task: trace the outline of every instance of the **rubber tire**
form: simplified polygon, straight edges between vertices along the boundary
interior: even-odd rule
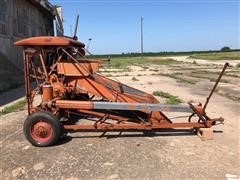
[[[38,111],[28,116],[24,123],[23,127],[23,131],[26,138],[32,145],[39,147],[44,147],[51,146],[56,144],[60,137],[61,130],[59,120],[54,116],[51,113],[47,112]],[[51,125],[53,132],[52,138],[50,138],[50,140],[46,142],[39,142],[33,139],[30,132],[31,127],[37,120],[42,119],[49,123]]]

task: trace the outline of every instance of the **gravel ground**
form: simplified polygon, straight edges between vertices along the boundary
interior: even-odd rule
[[[22,111],[3,116],[1,119],[2,126],[1,137],[1,173],[2,179],[224,179],[230,175],[239,175],[239,157],[237,145],[229,141],[223,143],[222,139],[225,139],[225,133],[215,133],[215,139],[210,141],[201,141],[196,135],[192,135],[190,131],[180,131],[176,134],[159,132],[156,136],[152,137],[143,136],[142,133],[124,133],[120,136],[116,133],[108,133],[103,137],[98,137],[102,134],[96,133],[78,133],[72,134],[58,144],[57,146],[45,148],[39,148],[31,146],[24,138],[22,132],[22,124],[23,120],[26,115],[26,111]],[[9,121],[3,122],[4,119]]]
[[[225,124],[214,127],[214,140],[205,141],[201,141],[199,137],[193,134],[188,130],[183,130],[175,132],[157,132],[155,136],[143,136],[142,132],[130,133],[124,132],[120,135],[115,132],[109,132],[102,136],[101,133],[78,133],[70,134],[56,146],[45,148],[40,148],[34,147],[27,142],[24,137],[22,131],[22,125],[27,113],[26,110],[11,113],[0,117],[1,132],[0,133],[1,157],[0,179],[91,179],[239,179],[239,136],[240,104],[225,97],[214,94],[207,110],[208,114],[213,118],[221,116],[225,118]],[[161,89],[162,90],[178,96],[186,102],[192,99],[198,100],[204,102],[205,98],[208,93],[207,89],[201,88],[201,84],[193,89],[192,85],[178,83],[173,79],[166,77],[152,76],[148,78],[139,77],[140,81],[133,82],[130,75],[127,77],[119,77],[118,79],[127,84],[150,93],[155,90]],[[150,79],[153,85],[147,84]]]

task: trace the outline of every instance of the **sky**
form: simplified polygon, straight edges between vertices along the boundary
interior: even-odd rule
[[[144,19],[143,24],[144,52],[181,51],[204,50],[218,50],[224,46],[228,46],[234,49],[239,48],[240,27],[239,18],[239,1],[223,0],[183,0],[179,1],[175,0],[141,0],[137,1],[133,0],[112,1],[108,0],[101,0],[97,1],[91,0],[49,0],[53,4],[62,5],[64,22],[64,31],[65,35],[71,35],[70,30],[70,24],[74,30],[77,13],[79,16],[79,23],[77,35],[79,40],[87,45],[90,37],[92,39],[89,46],[89,50],[94,54],[109,54],[133,52],[140,52],[141,46],[140,22],[141,15]]]

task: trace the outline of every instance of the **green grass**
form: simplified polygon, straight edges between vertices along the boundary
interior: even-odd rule
[[[158,72],[160,70],[156,69],[149,69],[149,71],[153,71]]]
[[[240,51],[235,51],[237,52],[225,52],[211,53],[207,53],[195,54],[188,56],[191,58],[199,59],[214,60],[240,60]]]
[[[182,52],[184,51],[179,52],[175,52],[171,51],[167,52],[166,51],[158,52],[145,52],[143,53],[144,57],[157,57],[162,56],[160,57],[173,56],[185,56],[194,54],[207,53],[213,53],[222,52],[218,50],[209,50],[207,51],[188,51]],[[87,56],[87,57],[92,58],[107,58],[112,57],[110,58],[117,57],[140,57],[141,55],[141,53],[132,52],[130,53],[112,54],[108,54],[96,55]],[[239,51],[239,49],[233,49],[228,52],[235,52]]]
[[[150,68],[146,66],[142,66],[142,68],[145,70]]]
[[[140,57],[113,57],[110,62],[108,62],[110,67],[115,68],[126,68],[127,66],[134,65],[151,64],[165,65],[172,64],[176,64],[180,62],[174,60],[170,58],[163,59],[161,58],[155,57],[157,58],[144,57],[143,59]],[[148,67],[147,66],[143,66],[143,69],[148,69]]]
[[[125,69],[117,70],[108,70],[104,69],[99,71],[101,73],[113,73],[126,72]],[[128,71],[130,71],[129,69]]]
[[[224,79],[220,79],[220,82],[225,83],[230,83],[230,80]],[[217,78],[209,78],[210,82],[216,82],[217,80]]]
[[[166,103],[169,104],[179,104],[183,102],[178,96],[174,96],[166,92],[160,91],[154,91],[153,94],[155,96],[159,96],[166,99]]]
[[[195,60],[191,63],[196,64],[197,64],[197,62]]]
[[[203,79],[207,79],[211,81],[212,82],[216,82],[217,78],[218,77],[215,78],[211,77],[211,73],[213,74],[217,74],[215,73],[210,72],[206,71],[201,71],[206,73],[202,74],[198,74],[194,71],[192,72],[191,73],[191,77],[193,77]],[[231,81],[227,79],[222,78],[221,77],[220,82],[225,83],[231,83]],[[209,76],[206,76],[207,75]]]
[[[232,94],[228,93],[224,93],[220,91],[219,91],[218,87],[215,91],[216,93],[220,95],[228,98],[234,101],[239,102],[240,102],[240,97],[238,97]]]
[[[159,73],[158,75],[166,76],[177,80],[177,82],[181,82],[191,84],[196,84],[196,81],[188,79],[183,78],[177,75],[180,75],[176,73],[170,74]]]
[[[136,77],[132,77],[132,80],[135,81],[139,81]]]
[[[219,72],[215,72],[204,70],[195,70],[191,71],[191,74],[195,74],[191,76],[194,77],[194,76],[198,78],[200,78],[203,76],[199,76],[202,74],[203,75],[209,74],[210,76],[213,75],[218,75],[221,73]],[[223,75],[224,78],[224,76],[235,77],[239,77],[239,75],[238,75],[240,72],[239,70],[232,70],[230,71],[225,71]]]
[[[21,100],[11,105],[4,108],[0,111],[0,115],[2,115],[10,113],[15,111],[22,107],[27,103],[26,99],[22,99],[24,100]]]

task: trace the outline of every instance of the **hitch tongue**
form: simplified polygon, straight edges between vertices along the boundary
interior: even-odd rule
[[[206,100],[206,101],[203,108],[205,112],[205,110],[206,108],[212,95],[215,90],[223,75],[226,69],[229,65],[228,61],[227,64],[226,62],[220,74],[219,75],[218,79],[216,81],[214,86],[213,87],[213,88],[210,93]]]
[[[220,117],[221,118],[216,118],[211,120],[215,122],[215,126],[217,121],[218,123],[219,124],[224,124],[224,118]]]

